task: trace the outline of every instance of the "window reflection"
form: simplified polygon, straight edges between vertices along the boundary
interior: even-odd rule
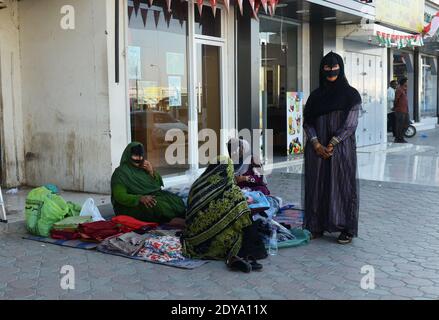
[[[130,18],[129,25],[127,59],[128,70],[132,141],[138,141],[144,144],[147,159],[164,175],[181,173],[189,168],[187,159],[188,149],[188,90],[187,63],[188,7],[187,2],[172,1],[172,13],[168,13],[165,0],[156,0],[151,8],[145,3],[141,3],[137,15],[135,11],[133,1],[128,1]],[[181,130],[184,134],[183,145],[185,152],[185,165],[168,164],[165,160],[166,148],[172,143],[165,140],[166,133],[170,130]]]

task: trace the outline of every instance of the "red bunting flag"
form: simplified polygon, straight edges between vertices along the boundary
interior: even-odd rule
[[[261,5],[261,1],[259,0],[255,0],[254,4],[253,17],[257,20],[259,20],[258,15],[259,10]]]
[[[242,17],[243,14],[243,0],[236,0],[238,4],[240,11]]]
[[[268,6],[269,15],[272,16],[273,16],[273,11],[271,6],[272,5]]]
[[[268,13],[268,0],[261,0],[261,3],[263,7],[266,14]]]
[[[198,9],[200,17],[202,14],[203,3],[204,1],[202,0],[197,0]]]
[[[224,0],[224,4],[226,8],[226,11],[229,12],[230,2],[230,0]]]
[[[271,8],[271,15],[274,15],[275,13],[276,7],[279,2],[279,0],[268,0],[268,4]]]
[[[255,11],[255,0],[248,0],[253,12]]]
[[[216,16],[216,12],[217,0],[210,0],[211,7],[213,12],[213,16],[215,17]]]
[[[171,9],[171,1],[173,0],[166,0],[167,8],[168,12],[169,12],[173,11]]]

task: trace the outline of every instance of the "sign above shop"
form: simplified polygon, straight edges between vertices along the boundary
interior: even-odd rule
[[[378,0],[376,3],[376,21],[384,23],[392,26],[398,28],[413,32],[421,33],[424,27],[424,22],[425,0]]]
[[[427,36],[429,37],[433,37],[437,32],[439,28],[439,11],[435,16],[434,15],[428,25],[424,27],[423,33]]]

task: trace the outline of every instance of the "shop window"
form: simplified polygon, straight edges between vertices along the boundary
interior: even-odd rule
[[[260,15],[260,29],[261,57],[261,70],[260,74],[261,102],[262,109],[261,116],[261,127],[273,130],[273,151],[275,156],[286,156],[287,142],[287,117],[286,100],[288,92],[298,92],[298,26],[277,16],[272,19],[267,18],[263,15]]]
[[[435,59],[431,57],[426,56],[422,56],[422,63],[421,104],[421,110],[420,117],[427,117],[436,116],[437,106],[437,65]]]
[[[127,62],[128,72],[131,130],[132,141],[138,141],[144,144],[147,158],[159,171],[162,175],[177,174],[188,169],[187,161],[188,133],[188,73],[187,66],[188,6],[187,2],[172,1],[172,13],[168,13],[165,0],[156,0],[151,8],[145,3],[141,3],[137,15],[132,1],[128,1],[129,17]],[[170,143],[165,138],[167,132],[174,129],[182,131],[185,136],[184,141],[186,152],[185,165],[169,165],[165,160],[165,152]]]

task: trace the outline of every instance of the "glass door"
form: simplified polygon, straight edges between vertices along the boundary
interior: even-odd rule
[[[199,163],[200,167],[207,165],[209,161],[221,153],[220,147],[221,139],[222,118],[221,69],[221,46],[213,44],[208,44],[201,41],[196,43],[196,74],[195,78],[196,82],[195,89],[197,97],[196,105],[197,109],[197,123],[199,135],[198,150]],[[202,147],[205,144],[211,148]]]
[[[197,149],[192,151],[192,169],[196,171],[201,168],[206,167],[208,163],[219,155],[226,149],[221,147],[226,143],[222,134],[221,130],[224,126],[223,120],[224,116],[224,89],[225,85],[224,81],[225,59],[224,55],[225,41],[224,11],[221,6],[217,6],[215,16],[210,6],[205,3],[203,7],[202,17],[199,14],[197,6],[193,5],[194,22],[193,27],[193,43],[192,47],[193,51],[193,85],[194,90],[193,95],[192,130],[190,148]]]

